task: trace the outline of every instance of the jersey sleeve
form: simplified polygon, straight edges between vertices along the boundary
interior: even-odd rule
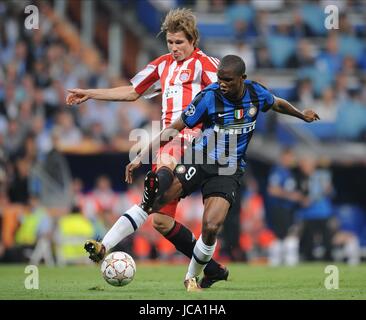
[[[253,82],[259,100],[262,101],[262,102],[260,106],[260,111],[265,112],[267,112],[273,105],[275,101],[275,98],[273,94],[264,86],[259,83],[255,82]]]
[[[215,82],[217,82],[217,69],[220,62],[219,59],[207,56],[206,56],[201,59],[202,69],[202,83],[203,87],[205,87]]]
[[[183,111],[181,115],[181,117],[183,121],[186,125],[187,127],[192,128],[203,121],[208,114],[208,103],[207,105],[208,95],[204,92],[199,92],[193,100]]]
[[[148,64],[130,80],[135,90],[139,95],[143,95],[147,98],[150,98],[160,93],[161,91],[160,76],[158,70],[160,64],[164,62],[163,56],[156,59]]]

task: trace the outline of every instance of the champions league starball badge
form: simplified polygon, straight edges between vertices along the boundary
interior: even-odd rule
[[[184,174],[186,170],[185,166],[183,165],[178,165],[176,168],[176,172],[179,174]]]
[[[194,115],[195,111],[195,106],[192,104],[191,104],[188,109],[185,113],[186,116],[190,116]]]

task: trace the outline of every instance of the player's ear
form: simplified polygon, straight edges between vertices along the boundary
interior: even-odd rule
[[[243,73],[242,78],[244,81],[247,77],[247,75],[245,74],[244,75]]]

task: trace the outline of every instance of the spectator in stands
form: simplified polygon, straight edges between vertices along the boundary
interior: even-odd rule
[[[97,177],[94,188],[89,197],[94,201],[96,210],[96,214],[103,220],[107,229],[109,229],[114,223],[119,215],[118,206],[118,196],[116,192],[112,188],[111,181],[109,177],[105,175]]]
[[[82,133],[80,129],[76,126],[73,118],[70,111],[63,110],[58,112],[56,119],[56,123],[53,131],[58,137],[58,142],[60,150],[67,151],[77,150],[78,147],[82,139]]]
[[[299,80],[296,89],[296,95],[295,100],[298,101],[299,106],[303,109],[310,105],[314,105],[315,99],[315,94],[313,89],[313,85],[311,79],[307,78],[306,78]]]
[[[348,76],[352,76],[354,77],[358,71],[358,69],[357,62],[354,57],[347,55],[349,56],[345,56],[343,60],[342,71]]]
[[[333,252],[335,261],[345,261],[350,265],[356,265],[360,263],[361,259],[361,249],[362,241],[365,245],[366,216],[365,212],[359,206],[351,205],[341,205],[336,212],[336,218],[333,225],[335,230],[335,234],[332,241],[334,248]]]
[[[274,31],[271,35],[266,38],[266,44],[270,54],[271,60],[273,64],[277,68],[282,68],[286,66],[286,63],[289,58],[295,51],[295,42],[291,34],[291,31],[289,23],[285,21],[279,22]]]
[[[314,54],[314,50],[312,44],[306,39],[304,38],[298,41],[297,45],[296,52],[289,57],[287,61],[286,66],[289,68],[298,68],[308,66],[313,66],[315,61]]]
[[[353,57],[358,63],[362,57],[363,49],[364,46],[361,40],[357,38],[355,30],[350,21],[346,13],[341,13],[339,17],[339,50],[340,54],[344,57],[349,56]]]
[[[324,25],[324,21],[325,15],[323,9],[320,5],[319,0],[309,1],[301,2],[299,9],[300,13],[309,33],[307,36],[314,37],[320,36],[324,36],[327,30]]]
[[[266,224],[264,200],[258,189],[258,182],[253,177],[249,176],[246,180],[246,185],[247,187],[244,194],[242,194],[240,218],[240,226],[241,230],[240,237],[240,247],[243,253],[241,258],[245,258],[249,262],[258,262],[267,257],[269,248],[275,239],[275,236]]]
[[[22,204],[26,205],[28,202],[30,194],[29,186],[30,180],[30,169],[31,165],[29,161],[25,158],[18,158],[15,162],[14,171],[9,182],[8,191],[9,197],[11,202]]]
[[[331,226],[331,219],[334,214],[331,198],[333,191],[331,176],[329,170],[317,170],[317,164],[315,158],[309,155],[304,155],[299,158],[300,175],[298,182],[299,189],[302,194],[303,198],[301,202],[301,208],[297,211],[298,218],[302,225],[300,244],[300,251],[306,261],[312,261],[318,259],[322,259],[328,261],[332,261],[332,242],[333,232]]]
[[[285,3],[285,1],[283,0],[273,0],[269,1],[263,0],[250,0],[251,4],[255,9],[256,10],[262,10],[279,11],[284,7]]]
[[[45,124],[45,119],[42,115],[38,115],[33,118],[32,129],[32,134],[34,134],[35,138],[36,147],[38,152],[38,157],[39,159],[43,159],[48,152],[52,149],[52,140],[50,136],[49,130],[46,129]]]
[[[226,19],[228,24],[232,26],[233,34],[235,39],[244,39],[249,36],[253,35],[252,25],[252,21],[255,13],[252,6],[250,5],[248,0],[235,0],[235,2],[227,7],[226,13]]]
[[[17,120],[9,120],[7,128],[7,132],[5,135],[4,144],[4,148],[6,155],[10,158],[12,158],[17,154],[21,147],[24,140],[25,134],[25,133],[19,124]]]
[[[337,38],[336,34],[330,34],[327,39],[326,46],[326,50],[318,55],[315,59],[315,64],[303,66],[299,69],[298,74],[299,79],[310,78],[313,83],[313,87],[316,95],[320,96],[322,91],[326,88],[330,86],[335,77],[336,73],[340,71],[342,64],[342,58],[339,52]]]
[[[339,139],[343,140],[347,140],[364,141],[366,128],[366,106],[362,104],[360,94],[360,90],[357,89],[350,91],[351,99],[343,102],[339,106],[337,115],[336,124],[336,134]]]
[[[313,103],[314,109],[320,116],[322,120],[322,122],[334,123],[335,124],[337,116],[338,108],[338,103],[335,99],[335,97],[334,90],[330,87],[326,89],[325,89],[322,94],[321,100],[314,104]],[[334,135],[334,131],[330,133],[330,135]]]
[[[352,82],[350,78],[345,73],[341,72],[336,75],[334,86],[335,98],[336,100],[339,104],[344,103],[351,99],[350,92]]]
[[[331,33],[326,37],[325,49],[320,52],[316,58],[316,63],[318,68],[319,68],[324,72],[330,73],[332,75],[332,79],[338,71],[341,71],[343,60],[342,56],[340,52],[340,47],[339,38],[337,33]]]
[[[246,62],[246,66],[248,71],[249,72],[255,69],[256,64],[255,57],[255,53],[252,46],[247,43],[243,40],[237,40],[234,44],[230,44],[226,46],[221,50],[218,53],[219,58],[221,58],[225,56],[225,55],[232,54],[239,56]]]
[[[34,265],[39,265],[43,260],[46,265],[50,266],[54,266],[55,262],[54,260],[52,246],[53,248],[53,236],[55,227],[55,223],[54,217],[50,216],[49,212],[47,210],[40,202],[38,197],[32,195],[29,202],[30,204],[30,214],[36,217],[37,222],[36,231],[36,241],[34,249],[30,257],[30,263]]]
[[[97,122],[101,124],[103,132],[108,136],[112,136],[115,132],[118,125],[118,112],[121,107],[113,105],[113,103],[102,101],[97,101],[91,100],[86,102],[86,108],[83,109],[83,115],[78,117],[78,119],[83,129],[89,129],[91,125]],[[126,112],[126,110],[123,111]]]
[[[269,261],[270,265],[276,266],[283,263],[287,265],[294,265],[298,263],[299,257],[299,243],[297,231],[295,227],[295,212],[299,205],[299,203],[302,199],[302,195],[298,192],[294,170],[295,160],[294,152],[288,148],[282,150],[279,163],[273,167],[269,176],[267,190],[269,198],[269,212],[268,214],[271,225],[276,238],[269,247]]]
[[[260,39],[270,36],[269,16],[269,12],[266,10],[257,10],[256,13],[255,18],[253,22],[254,24],[254,28],[256,36]]]
[[[259,46],[256,51],[256,67],[260,69],[271,68],[275,67],[274,66],[271,59],[268,48],[264,45],[263,44]]]
[[[293,19],[292,26],[293,34],[296,39],[300,39],[309,37],[312,33],[308,25],[305,23],[300,10],[296,8],[292,10],[292,13]]]

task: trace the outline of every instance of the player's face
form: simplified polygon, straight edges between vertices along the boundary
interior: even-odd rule
[[[194,50],[193,41],[189,42],[189,41],[183,31],[179,31],[181,32],[173,33],[167,32],[166,36],[168,49],[171,54],[176,61],[181,61],[187,58],[191,55]]]
[[[217,73],[218,83],[220,87],[220,89],[223,95],[228,98],[234,100],[240,99],[242,97],[244,90],[244,85],[243,80],[245,79],[245,75],[240,76],[236,75],[234,71],[232,70],[219,69]]]

